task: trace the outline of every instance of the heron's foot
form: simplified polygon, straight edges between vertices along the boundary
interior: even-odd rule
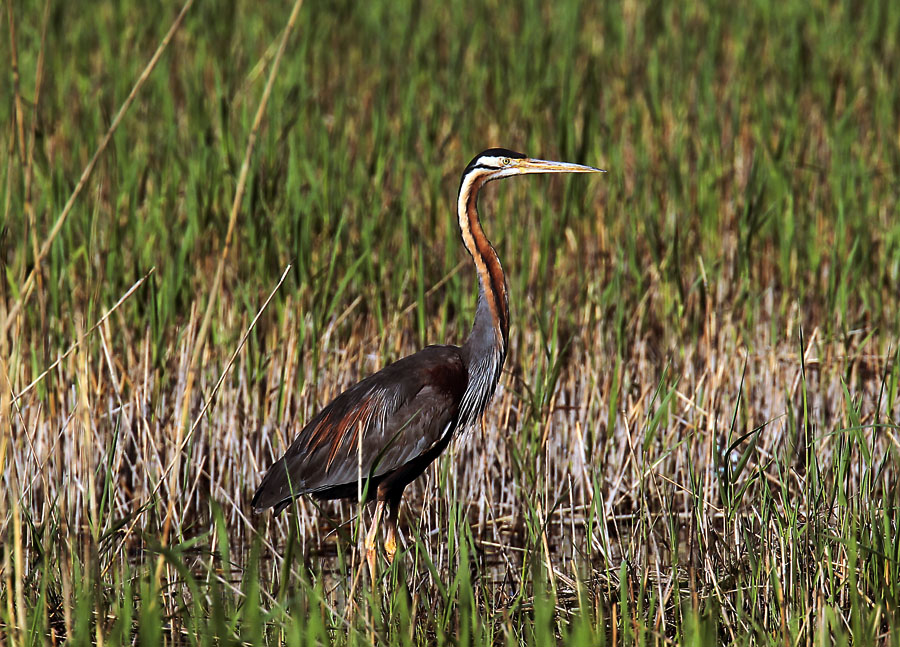
[[[386,555],[389,563],[393,564],[393,563],[397,549],[396,532],[393,527],[388,527],[387,534],[384,544]]]

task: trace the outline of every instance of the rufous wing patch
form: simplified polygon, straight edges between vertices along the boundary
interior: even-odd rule
[[[310,442],[311,450],[330,442],[330,448],[325,468],[326,473],[337,456],[341,446],[345,446],[349,453],[358,441],[360,429],[368,427],[376,406],[376,394],[369,393],[349,410],[343,413],[335,409],[325,416],[314,432]]]

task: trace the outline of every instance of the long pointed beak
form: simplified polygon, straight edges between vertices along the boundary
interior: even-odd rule
[[[531,173],[605,173],[605,170],[589,166],[570,163],[528,158],[524,159],[516,160],[519,172],[524,174]]]

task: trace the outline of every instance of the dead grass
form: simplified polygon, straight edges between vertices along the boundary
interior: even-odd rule
[[[732,639],[746,628],[737,588],[761,563],[775,575],[805,614],[806,636],[816,630],[815,620],[838,600],[853,567],[844,541],[847,507],[860,512],[895,495],[892,463],[896,450],[896,347],[868,330],[854,331],[843,340],[827,339],[812,325],[801,340],[797,308],[777,331],[766,322],[750,332],[735,327],[726,304],[711,299],[697,343],[673,350],[652,334],[629,336],[619,364],[608,322],[589,303],[572,308],[570,328],[548,358],[546,342],[524,316],[517,316],[510,363],[481,428],[465,433],[441,462],[407,490],[405,534],[419,537],[436,571],[413,567],[413,554],[404,555],[417,596],[437,596],[434,579],[451,581],[459,559],[446,549],[448,522],[471,527],[482,583],[480,604],[501,610],[530,583],[529,559],[544,559],[559,606],[586,594],[591,607],[610,608],[610,594],[627,576],[630,596],[653,591],[657,606],[645,622],[662,636],[679,623],[680,595],[715,600],[722,612],[722,631]],[[389,333],[382,339],[372,320],[345,321],[338,334],[326,334],[317,366],[297,338],[303,322],[288,302],[283,321],[266,330],[264,348],[243,351],[187,446],[182,473],[167,481],[166,468],[176,462],[177,418],[199,320],[196,308],[173,348],[154,366],[149,337],[114,334],[110,321],[100,327],[86,350],[77,350],[55,369],[57,383],[73,387],[53,394],[53,408],[28,393],[17,402],[5,487],[35,533],[53,527],[64,554],[80,554],[88,533],[97,542],[102,572],[121,572],[150,558],[169,502],[174,500],[173,530],[181,543],[210,529],[210,501],[221,505],[233,555],[248,555],[254,537],[262,538],[266,560],[275,558],[263,579],[276,589],[280,578],[278,563],[292,529],[308,564],[327,573],[338,551],[353,551],[354,543],[332,530],[331,519],[346,525],[357,511],[351,504],[327,504],[319,512],[306,499],[277,520],[252,515],[247,502],[263,471],[318,408],[346,386],[379,367],[378,347],[396,358],[415,349],[409,335]],[[198,412],[218,379],[229,348],[213,346],[204,351],[191,411]],[[783,593],[761,581],[756,596],[762,627],[775,622],[764,610],[781,608]],[[246,329],[251,314],[227,305],[219,314],[223,330]],[[338,578],[324,598],[339,609],[346,594]],[[552,362],[559,364],[558,375],[539,399],[535,394]],[[829,574],[818,558],[824,545],[829,551]],[[177,617],[177,595],[171,595],[166,613]],[[178,574],[169,566],[164,579],[177,588]],[[245,564],[239,560],[224,570],[238,576]],[[12,376],[14,385],[29,382],[25,370]],[[732,474],[746,450],[746,465]],[[751,333],[752,349],[740,341]]]

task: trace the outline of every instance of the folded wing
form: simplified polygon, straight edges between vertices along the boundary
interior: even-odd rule
[[[277,514],[299,495],[310,493],[320,497],[345,496],[356,491],[359,477],[373,477],[369,490],[379,481],[424,455],[455,428],[467,377],[458,349],[451,346],[429,346],[415,354],[397,361],[346,390],[318,413],[299,434],[283,456],[266,473],[252,501],[253,508],[260,509],[275,506]]]

